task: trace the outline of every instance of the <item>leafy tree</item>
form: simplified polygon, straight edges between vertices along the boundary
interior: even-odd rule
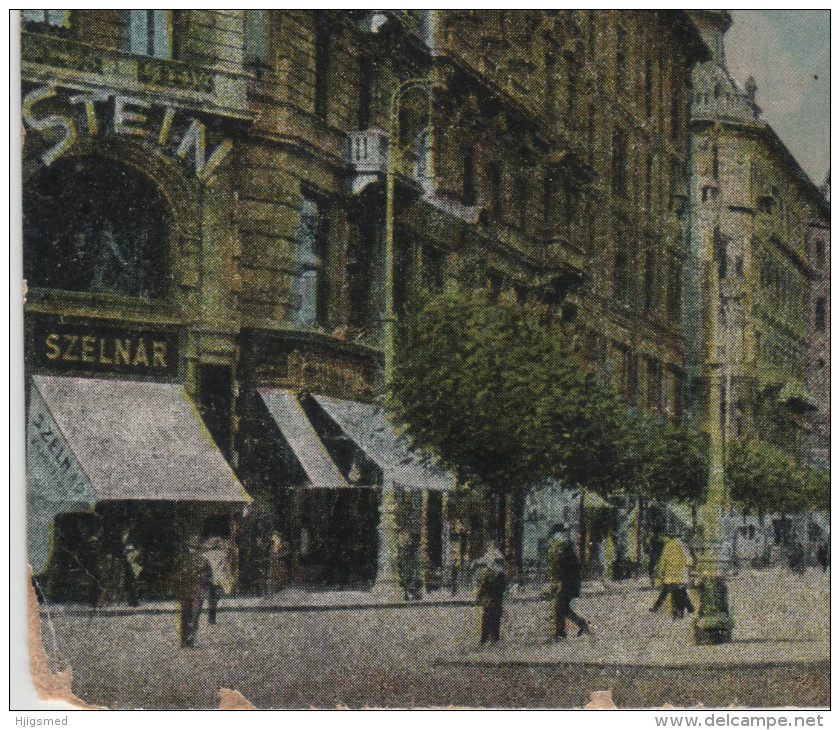
[[[746,509],[754,509],[759,512],[782,513],[800,510],[808,506],[807,483],[805,472],[798,467],[793,459],[780,449],[763,441],[754,439],[736,441],[730,444],[726,454],[725,477],[732,500],[739,503]]]
[[[445,466],[456,473],[460,482],[480,484],[494,494],[511,497],[518,531],[526,492],[532,485],[552,477],[607,493],[616,487],[622,410],[616,396],[589,374],[578,360],[563,333],[543,326],[535,313],[524,308],[490,302],[484,293],[453,286],[429,298],[401,330],[389,396],[391,411],[417,449],[435,454]],[[518,538],[507,543],[518,546]]]

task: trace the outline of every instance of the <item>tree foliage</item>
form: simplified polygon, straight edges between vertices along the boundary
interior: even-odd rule
[[[403,426],[416,448],[433,453],[463,481],[479,481],[497,493],[513,493],[552,476],[606,491],[615,469],[620,413],[616,397],[596,381],[575,358],[566,336],[543,326],[535,315],[524,308],[490,302],[485,294],[454,286],[429,299],[400,332],[389,402],[396,421]]]
[[[619,396],[585,368],[562,331],[548,328],[525,308],[489,302],[485,294],[454,286],[428,299],[400,332],[389,402],[396,421],[403,426],[416,448],[435,454],[464,481],[480,482],[498,494],[514,493],[550,477],[609,496],[619,491],[640,491],[651,498],[699,501],[705,488],[708,460],[704,437],[626,409]]]
[[[820,488],[818,480],[812,485],[806,472],[796,464],[793,458],[777,447],[757,439],[734,441],[727,449],[725,469],[725,478],[732,499],[747,509],[753,509],[774,513],[792,512],[814,507],[819,500]]]

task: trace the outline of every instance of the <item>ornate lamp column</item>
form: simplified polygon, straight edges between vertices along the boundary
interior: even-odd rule
[[[400,105],[406,92],[416,89],[425,89],[428,96],[429,115],[428,122],[429,152],[431,156],[433,123],[431,114],[432,110],[434,81],[426,77],[402,81],[392,93],[390,108],[390,136],[386,170],[385,252],[383,327],[384,381],[385,392],[389,393],[393,372],[396,318],[393,305],[394,275],[394,212],[395,182],[399,135],[399,115]],[[375,591],[396,598],[402,596],[397,567],[397,548],[398,534],[396,524],[396,502],[392,474],[385,473],[383,479],[380,503],[378,533],[379,541],[377,574],[374,587]],[[431,177],[433,172],[430,159],[427,166],[427,175]]]
[[[702,530],[702,538],[695,571],[700,580],[700,603],[694,629],[695,642],[699,645],[728,643],[732,636],[733,622],[729,613],[728,594],[725,578],[725,559],[722,526],[727,501],[724,481],[725,429],[724,408],[725,368],[717,356],[721,350],[726,358],[728,348],[723,348],[725,333],[720,321],[720,280],[715,266],[710,263],[707,278],[711,284],[708,311],[709,323],[708,358],[706,364],[706,377],[709,387],[705,428],[710,440],[710,466],[706,502],[700,509],[699,520]]]

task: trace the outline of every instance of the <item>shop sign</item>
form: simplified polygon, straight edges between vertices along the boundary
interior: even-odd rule
[[[207,128],[201,121],[169,106],[153,104],[145,99],[96,91],[69,92],[47,85],[35,88],[25,95],[22,104],[23,120],[28,128],[47,134],[53,143],[41,156],[43,163],[49,165],[64,153],[80,135],[97,136],[103,134],[124,135],[146,139],[163,148],[172,157],[188,167],[202,181],[207,179],[232,149],[232,142],[223,139],[211,152],[207,144]]]
[[[33,367],[62,371],[87,371],[103,373],[149,375],[175,375],[178,371],[178,337],[174,332],[141,331],[75,324],[60,324],[47,321],[38,321],[34,328],[34,346],[30,352],[34,360]]]

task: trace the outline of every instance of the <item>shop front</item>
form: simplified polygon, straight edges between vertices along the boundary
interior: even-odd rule
[[[44,596],[62,600],[97,600],[105,590],[123,582],[121,575],[130,559],[144,597],[166,596],[173,558],[181,545],[190,537],[203,538],[208,525],[226,525],[250,499],[213,442],[189,396],[180,384],[112,378],[36,374],[30,378],[27,426],[27,539],[30,564]]]

